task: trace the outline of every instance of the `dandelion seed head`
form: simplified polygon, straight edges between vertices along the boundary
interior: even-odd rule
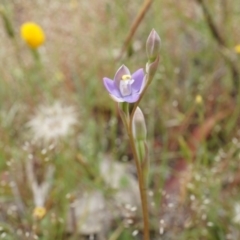
[[[12,164],[12,161],[10,160],[6,162],[6,164],[9,168]]]
[[[127,219],[127,224],[131,225],[132,223],[133,225],[133,219]]]
[[[164,232],[164,228],[162,227],[160,227],[159,232],[161,236]]]
[[[190,200],[193,201],[195,200],[195,195],[191,194],[193,195],[190,195]]]
[[[44,155],[47,153],[47,149],[45,148],[41,150],[41,154]]]
[[[77,124],[77,115],[75,109],[71,106],[64,106],[59,102],[57,102],[50,106],[42,105],[40,106],[34,116],[30,120],[27,125],[31,130],[34,136],[34,139],[49,143],[49,142],[53,141],[53,142],[67,135],[72,127],[72,126]],[[50,149],[54,148],[53,144]]]
[[[134,230],[132,233],[132,236],[136,236],[139,232],[138,230]]]
[[[207,197],[206,200],[205,198],[203,202],[206,206],[207,205],[211,202],[210,201]]]
[[[174,206],[174,204],[173,203],[169,203],[168,206],[169,208],[173,208]]]
[[[191,183],[187,183],[187,188],[191,190],[195,188],[194,184]]]
[[[214,226],[215,225],[211,222],[207,222],[207,226],[210,227]]]
[[[4,232],[2,233],[1,234],[1,238],[4,238],[8,235]]]
[[[151,198],[154,194],[153,191],[149,191],[148,194]]]
[[[136,206],[132,206],[130,210],[133,212],[134,212],[138,209],[137,208]]]

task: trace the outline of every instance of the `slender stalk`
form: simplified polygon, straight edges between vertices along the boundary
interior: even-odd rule
[[[148,205],[147,192],[146,182],[144,178],[143,170],[140,163],[138,156],[136,147],[132,132],[132,119],[131,117],[128,132],[129,140],[130,138],[130,143],[132,150],[136,167],[137,169],[138,179],[139,189],[140,193],[142,210],[144,227],[144,240],[150,240],[149,235],[149,220]]]
[[[143,19],[146,13],[150,7],[153,1],[154,0],[145,0],[135,19],[133,23],[125,40],[121,50],[120,54],[117,59],[117,60],[121,59],[124,52],[126,50],[130,43],[135,33]]]
[[[146,85],[143,90],[137,102],[135,103],[131,112],[129,122],[128,120],[126,124],[126,119],[120,114],[127,127],[126,127],[130,141],[131,148],[133,153],[135,164],[137,169],[138,179],[139,189],[140,193],[142,210],[144,227],[144,240],[148,240],[150,239],[149,234],[149,214],[148,209],[147,188],[146,168],[146,164],[144,164],[140,163],[140,161],[134,139],[133,134],[132,127],[133,117],[136,110],[143,96],[151,82],[152,79],[154,75],[153,71],[151,74],[147,72],[146,81]],[[159,60],[159,55],[155,60],[154,64],[158,64]]]
[[[148,205],[148,201],[146,191],[147,190],[146,186],[146,182],[144,178],[143,170],[142,166],[138,157],[137,151],[134,139],[132,132],[133,113],[131,113],[131,116],[128,122],[126,115],[124,117],[124,112],[119,106],[119,112],[123,122],[128,134],[133,155],[135,163],[137,169],[138,179],[139,190],[140,194],[142,211],[143,216],[144,240],[150,240],[149,235],[149,224]],[[124,106],[127,108],[124,110],[128,110],[127,106]],[[136,109],[135,107],[134,112]]]

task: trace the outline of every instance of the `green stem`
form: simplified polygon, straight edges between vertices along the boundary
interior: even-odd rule
[[[145,181],[143,171],[139,160],[135,143],[134,138],[132,132],[132,119],[131,117],[128,132],[128,133],[133,154],[135,163],[137,169],[138,179],[139,189],[140,193],[142,210],[144,227],[144,240],[150,240],[149,233],[149,215],[148,208],[147,189],[146,183]]]
[[[130,121],[127,121],[124,115],[124,112],[119,108],[120,115],[124,124],[125,127],[128,133],[129,139],[130,139],[130,143],[133,154],[134,159],[137,170],[138,178],[138,182],[140,194],[142,211],[143,216],[144,240],[150,240],[149,235],[149,222],[148,205],[146,181],[145,180],[143,171],[138,155],[134,139],[132,132],[132,122],[133,118],[131,116]]]
[[[134,105],[130,115],[129,124],[127,129],[130,141],[131,148],[132,150],[135,163],[137,169],[138,179],[139,189],[140,193],[142,210],[144,227],[144,240],[150,240],[149,229],[149,213],[148,209],[147,188],[147,182],[146,171],[145,167],[143,167],[141,162],[140,161],[137,150],[132,132],[132,127],[133,117],[136,110],[143,96],[150,84],[152,79],[153,79],[155,72],[148,72],[146,78],[146,85],[143,90],[138,100]],[[158,64],[159,60],[159,56],[155,59],[154,64]]]
[[[159,55],[155,60],[155,61],[150,63],[149,68],[146,77],[146,85],[143,90],[138,100],[134,105],[130,115],[129,117],[129,108],[128,103],[124,105],[123,103],[122,108],[119,105],[119,109],[120,115],[127,130],[134,159],[137,170],[138,178],[139,189],[140,193],[141,203],[143,218],[144,240],[150,240],[149,225],[149,213],[148,209],[147,186],[147,168],[146,164],[140,161],[140,157],[143,159],[143,156],[139,156],[143,153],[140,150],[138,155],[138,150],[136,145],[135,142],[133,135],[132,127],[133,117],[136,110],[143,96],[151,82],[154,76],[157,66],[159,62]],[[144,159],[145,162],[147,160],[145,159]]]

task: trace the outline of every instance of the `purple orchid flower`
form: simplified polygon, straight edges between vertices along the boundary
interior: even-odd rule
[[[128,68],[124,65],[122,65],[117,71],[113,80],[105,77],[103,80],[105,86],[111,97],[117,102],[125,102],[132,103],[136,102],[139,98],[145,84],[144,78],[145,78],[144,70],[140,69],[136,71],[131,75],[131,74]]]

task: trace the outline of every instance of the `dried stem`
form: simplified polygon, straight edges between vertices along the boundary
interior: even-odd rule
[[[221,50],[227,49],[227,45],[225,39],[223,38],[214,22],[212,16],[207,8],[206,4],[205,4],[204,0],[196,0],[202,8],[206,21],[211,32],[214,38],[221,48]],[[230,66],[232,74],[233,83],[234,87],[231,94],[234,98],[236,96],[239,90],[239,88],[240,74],[238,70],[238,67],[235,60],[230,56],[229,58],[229,55],[223,54],[223,56]]]
[[[133,23],[125,40],[120,53],[117,59],[118,60],[122,58],[123,54],[128,47],[136,31],[144,17],[146,12],[147,12],[150,7],[151,3],[152,5],[153,0],[145,0]]]
[[[94,180],[96,179],[96,175],[92,170],[92,169],[88,164],[87,162],[81,154],[78,154],[76,158],[76,160],[84,169],[88,175],[90,179]]]

